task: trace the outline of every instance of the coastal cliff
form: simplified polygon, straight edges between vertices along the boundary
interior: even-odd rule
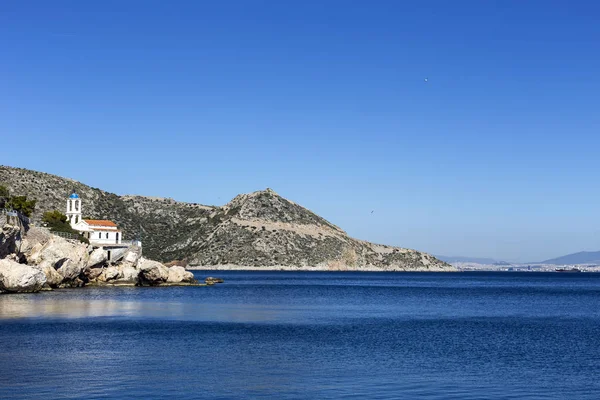
[[[413,271],[455,271],[454,267],[428,254],[411,249],[375,244],[351,238],[343,230],[307,209],[279,195],[270,189],[239,195],[223,206],[207,206],[194,203],[184,203],[169,199],[138,196],[120,196],[87,186],[77,181],[30,170],[0,166],[0,184],[7,186],[14,193],[37,199],[37,207],[32,219],[38,224],[44,211],[63,210],[65,198],[75,189],[84,201],[84,214],[93,218],[114,220],[123,230],[125,237],[142,236],[144,255],[163,262],[179,260],[193,268],[214,269],[299,270]]]

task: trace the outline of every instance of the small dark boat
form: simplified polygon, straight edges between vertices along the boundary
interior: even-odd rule
[[[558,268],[554,270],[557,272],[583,272],[580,269],[576,268],[567,269],[565,268]]]

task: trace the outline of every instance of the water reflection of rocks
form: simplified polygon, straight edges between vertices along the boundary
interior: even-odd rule
[[[253,305],[212,304],[208,305],[172,302],[134,301],[124,301],[104,299],[92,300],[70,299],[54,299],[37,296],[0,296],[0,320],[30,318],[68,319],[73,318],[120,317],[136,319],[164,319],[194,321],[238,322],[266,322],[280,319],[283,309]]]

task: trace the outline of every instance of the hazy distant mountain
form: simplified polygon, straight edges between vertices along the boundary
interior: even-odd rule
[[[542,262],[542,264],[569,265],[570,264],[600,264],[600,251],[590,252],[583,251],[581,252],[575,253],[551,259]]]
[[[451,256],[435,255],[435,257],[443,261],[450,263],[472,263],[490,265],[510,265],[510,263],[504,261],[487,258],[468,257],[460,256]]]

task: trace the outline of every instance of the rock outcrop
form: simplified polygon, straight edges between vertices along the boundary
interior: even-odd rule
[[[36,292],[40,291],[46,283],[46,275],[39,269],[7,259],[0,259],[0,292],[16,293],[19,292],[23,293]]]
[[[173,266],[168,268],[168,272],[167,283],[179,283],[183,282],[188,283],[194,283],[195,279],[193,273],[188,271],[184,268],[180,266]]]
[[[51,235],[52,237],[41,247],[34,245],[34,251],[26,255],[29,264],[37,265],[45,261],[50,263],[58,268],[62,268],[64,272],[63,276],[73,277],[71,275],[76,274],[75,269],[79,270],[78,272],[87,265],[89,257],[88,247],[73,240],[67,240],[57,236]]]
[[[108,253],[102,249],[100,248],[95,248],[90,254],[87,262],[87,266],[88,268],[92,268],[104,265],[108,262]]]
[[[91,284],[102,285],[126,285],[149,286],[181,284],[182,285],[197,284],[193,274],[181,267],[176,266],[168,267],[159,262],[147,259],[141,256],[140,249],[135,247],[129,249],[119,263],[111,265],[97,265],[85,271],[85,275]]]
[[[134,267],[125,265],[121,265],[120,268],[120,272],[119,279],[123,282],[131,283],[135,283],[135,284],[139,283],[139,270],[135,269]]]
[[[48,174],[18,168],[0,167],[0,183],[9,187],[13,193],[27,195],[38,200],[34,221],[39,221],[44,211],[63,208],[65,199],[74,188],[83,200],[84,213],[100,219],[110,216],[123,230],[126,237],[143,232],[144,255],[160,261],[185,260],[190,265],[206,269],[259,269],[326,270],[399,271],[452,271],[457,269],[428,254],[409,249],[375,244],[350,238],[343,230],[303,207],[280,196],[270,189],[237,196],[229,203],[220,207],[178,202],[171,199],[154,198],[139,196],[118,196],[71,180]],[[127,253],[123,262],[133,266],[136,262],[127,260]]]
[[[167,281],[169,274],[169,269],[160,263],[155,261],[149,260],[143,258],[139,260],[138,268],[140,271],[140,276],[142,284],[149,285],[153,286]]]
[[[59,274],[51,263],[47,261],[43,261],[41,264],[35,267],[45,274],[46,278],[46,284],[52,288],[58,288],[61,284],[65,278],[60,274]]]
[[[13,225],[5,224],[0,232],[0,259],[4,258],[8,256],[17,252],[17,244],[19,240],[20,232],[19,227]]]
[[[205,283],[208,285],[213,285],[218,283],[222,283],[225,281],[221,278],[212,277],[209,277],[205,278]]]
[[[20,250],[20,255],[24,262],[44,273],[47,279],[47,285],[52,288],[65,287],[80,287],[84,285],[86,281],[84,274],[89,258],[90,247],[77,241],[64,239],[54,235],[44,229],[31,227],[24,236]]]
[[[15,244],[18,236],[10,225],[5,225],[2,230],[7,234],[2,237],[3,259],[0,259],[0,292],[10,293],[19,292],[35,292],[45,288],[81,287],[87,284],[96,285],[170,285],[179,284],[183,285],[198,284],[192,273],[179,266],[169,268],[158,262],[143,258],[139,247],[131,246],[125,253],[120,261],[116,263],[109,262],[107,252],[101,248],[95,248],[74,240],[69,240],[56,236],[41,228],[31,227],[21,240],[19,255]]]

